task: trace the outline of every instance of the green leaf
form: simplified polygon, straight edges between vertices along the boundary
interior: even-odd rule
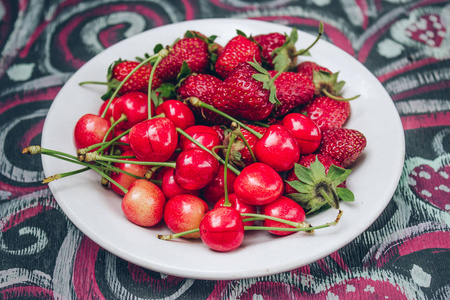
[[[267,75],[261,74],[262,73],[257,73],[252,75],[252,78],[260,82],[264,82],[268,81],[268,79]]]
[[[186,32],[184,36],[186,38],[192,38],[196,37],[196,35],[193,31],[190,30],[186,31]]]
[[[297,202],[298,203],[305,209],[305,208],[310,201],[311,199],[311,195],[307,194],[299,193],[291,193],[293,194],[284,195],[287,197]]]
[[[191,70],[188,65],[186,61],[183,61],[181,69],[177,76],[177,81],[179,81],[185,78],[191,74]]]
[[[312,191],[312,186],[310,185],[297,180],[293,180],[295,181],[286,181],[286,183],[290,185],[293,188],[300,193],[311,193]]]
[[[352,171],[352,170],[339,167],[335,165],[331,165],[328,171],[327,177],[337,186],[346,180],[349,175]]]
[[[162,85],[155,90],[160,93],[161,97],[166,98],[175,98],[176,96],[176,89],[174,85],[170,83],[163,83]]]
[[[298,179],[303,182],[309,184],[313,185],[314,183],[314,175],[312,171],[308,168],[304,167],[304,166],[299,164],[295,164],[294,168],[294,172]]]
[[[298,40],[298,33],[297,28],[293,27],[290,33],[289,38],[289,42],[293,44],[295,44]]]
[[[160,52],[164,47],[162,44],[158,44],[154,47],[153,51],[155,55],[156,54]]]
[[[355,198],[355,197],[352,191],[346,188],[338,188],[340,187],[336,188],[336,191],[340,199],[345,202],[354,202]]]
[[[257,71],[262,74],[269,76],[270,79],[270,75],[268,71],[262,67],[259,63],[250,61],[248,63]]]
[[[240,35],[247,38],[247,35],[242,31],[238,29],[236,31],[238,35]]]
[[[310,168],[314,175],[317,179],[322,179],[326,178],[325,168],[323,164],[319,161],[318,157],[316,155],[316,159],[314,162],[310,164]]]

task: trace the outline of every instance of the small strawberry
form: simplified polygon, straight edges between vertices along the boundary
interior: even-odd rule
[[[300,112],[306,115],[317,124],[321,131],[337,128],[341,128],[349,117],[351,112],[350,102],[346,101],[341,101],[335,100],[326,96],[317,97],[308,103],[302,108]]]
[[[332,164],[336,166],[341,167],[340,163],[334,159],[330,157],[324,155],[318,154],[311,154],[300,157],[298,163],[305,167],[310,168],[310,165],[315,162],[316,158],[322,163],[325,169],[325,173],[328,174],[329,169]],[[286,177],[286,181],[291,181],[298,180],[298,178],[295,174],[294,168],[293,170],[289,171]],[[298,192],[288,184],[285,184],[285,195]],[[337,186],[346,188],[345,181]]]
[[[358,130],[345,128],[336,128],[334,129],[330,129],[322,132],[322,140],[317,152],[319,154],[326,155],[338,161],[344,169],[353,164],[365,148],[367,143],[365,136],[360,132]]]
[[[222,80],[214,76],[207,74],[193,74],[186,78],[177,89],[177,96],[182,99],[187,99],[191,97],[197,97],[203,102],[211,105],[217,108],[214,102],[214,96],[218,87],[222,84]],[[190,107],[194,113],[197,122],[208,124],[228,124],[229,122],[214,112],[209,110],[196,107]]]
[[[256,61],[257,63],[261,63],[261,57],[260,50],[257,44],[246,37],[243,33],[238,31],[238,35],[232,38],[225,46],[223,50],[217,59],[215,66],[216,73],[222,78],[226,78],[231,71],[238,65],[241,63],[251,61]]]
[[[276,76],[274,83],[277,91],[276,95],[281,104],[276,106],[274,113],[275,117],[282,116],[284,115],[293,109],[301,105],[309,102],[313,99],[315,88],[311,80],[304,76],[304,75],[293,72],[282,72],[277,76],[278,71],[268,71],[272,78]]]
[[[263,69],[261,65],[253,62],[245,62],[238,65],[228,76],[218,88],[214,97],[214,103],[219,110],[232,116],[243,119],[255,121],[259,121],[267,118],[273,110],[275,104],[281,104],[276,98],[276,88],[267,70]]]
[[[296,66],[295,72],[303,74],[312,80],[313,78],[313,72],[316,71],[320,71],[327,72],[331,74],[333,73],[329,70],[329,69],[314,62],[310,61],[305,61]]]
[[[296,177],[286,183],[295,191],[286,195],[286,196],[299,203],[303,208],[307,214],[315,214],[331,207],[338,209],[340,205],[339,201],[354,201],[354,195],[349,189],[339,186],[345,182],[351,171],[332,164],[327,169],[320,160],[319,156],[311,155],[314,160],[311,164],[308,157],[307,167],[301,164],[296,164],[293,171]]]
[[[100,82],[88,81],[79,83],[80,85],[89,84],[105,84],[108,86],[108,90],[101,98],[105,100],[109,99],[123,80],[140,64],[139,62],[119,59],[109,66],[107,72],[107,82]],[[123,85],[118,93],[119,96],[125,94],[132,92],[140,92],[147,93],[148,89],[150,74],[153,67],[149,64],[144,64],[131,75]],[[152,87],[157,88],[161,85],[162,81],[156,76],[154,76],[152,82]]]
[[[254,36],[253,38],[258,44],[261,48],[261,54],[264,64],[267,68],[272,69],[274,68],[273,58],[274,50],[284,45],[287,39],[286,35],[281,34],[276,32],[272,33],[264,34]],[[295,50],[295,45],[291,44],[294,48]]]
[[[250,151],[241,137],[238,137],[235,141],[232,148],[232,152],[230,158],[232,163],[237,166],[244,167],[254,163],[254,161]],[[260,139],[254,135],[244,128],[239,128],[244,138],[247,142],[252,152],[256,143]],[[268,128],[265,127],[253,125],[246,125],[259,133],[264,134]],[[227,141],[225,141],[225,145],[228,145]],[[223,151],[226,152],[226,150]]]
[[[201,38],[194,37],[192,38],[183,38],[177,41],[172,47],[168,56],[163,58],[156,68],[155,73],[156,76],[165,82],[172,82],[176,80],[179,73],[180,73],[183,62],[186,62],[188,67],[190,68],[191,73],[205,73],[209,66],[210,54],[208,50],[208,44]]]

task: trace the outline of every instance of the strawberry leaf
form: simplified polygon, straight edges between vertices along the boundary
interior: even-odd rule
[[[242,31],[238,29],[236,31],[238,35],[240,35],[247,38],[247,35]]]
[[[299,180],[305,183],[309,184],[313,184],[314,182],[314,175],[312,171],[310,169],[299,164],[295,164],[294,169],[295,174]]]
[[[154,47],[153,51],[155,55],[156,54],[162,50],[163,48],[164,50],[164,46],[162,44],[158,44]]]
[[[329,168],[327,176],[333,183],[334,184],[337,186],[346,180],[349,175],[352,171],[352,170],[339,167],[335,165],[331,165]]]
[[[345,188],[341,188],[339,187],[335,189],[340,199],[345,202],[353,202],[355,201],[355,197],[353,193],[349,189]]]

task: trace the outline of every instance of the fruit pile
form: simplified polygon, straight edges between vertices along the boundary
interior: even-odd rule
[[[297,32],[294,28],[290,34],[270,33],[248,37],[240,31],[224,46],[198,32],[190,31],[169,46],[156,45],[153,55],[145,54],[143,58],[116,61],[107,69],[107,82],[83,82],[79,84],[106,84],[107,92],[101,97],[104,101],[97,114],[84,114],[73,129],[77,156],[35,146],[26,147],[23,152],[30,154],[40,153],[73,162],[83,167],[75,171],[54,175],[45,179],[45,183],[89,170],[99,173],[104,186],[123,197],[121,205],[124,214],[132,223],[149,228],[163,221],[174,234],[157,236],[161,239],[186,238],[200,238],[207,246],[217,251],[229,251],[241,246],[246,230],[265,230],[275,235],[287,235],[299,231],[312,232],[316,229],[336,225],[342,213],[332,222],[316,226],[305,222],[306,215],[318,213],[331,207],[339,210],[339,201],[354,201],[354,194],[346,188],[346,180],[351,172],[349,168],[365,148],[367,141],[361,132],[343,127],[350,114],[350,101],[358,97],[344,98],[339,95],[345,83],[338,80],[338,73],[311,61],[301,59],[323,34],[322,23],[316,41],[305,49],[296,50]]]

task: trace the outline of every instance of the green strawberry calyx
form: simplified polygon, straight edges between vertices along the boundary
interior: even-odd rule
[[[288,194],[287,196],[300,204],[304,209],[306,214],[315,214],[331,207],[339,210],[339,200],[350,202],[354,201],[354,195],[349,189],[338,187],[338,185],[345,181],[351,172],[351,170],[342,168],[331,164],[327,174],[325,168],[321,162],[316,158],[315,162],[312,163],[309,168],[303,166],[299,164],[295,164],[294,171],[298,179],[293,181],[286,181],[289,185],[295,189],[297,193]]]
[[[276,87],[274,83],[275,80],[281,72],[280,70],[275,76],[271,78],[269,72],[256,62],[247,62],[259,73],[253,74],[252,78],[256,80],[263,83],[263,88],[269,90],[270,94],[269,95],[269,101],[274,104],[277,105],[281,105],[281,102],[277,99],[276,92]]]
[[[330,73],[326,71],[320,70],[313,70],[313,82],[315,86],[315,95],[324,95],[338,101],[348,101],[353,100],[359,97],[361,95],[357,95],[349,98],[344,98],[340,97],[341,91],[345,84],[345,81],[338,81],[339,72]]]

